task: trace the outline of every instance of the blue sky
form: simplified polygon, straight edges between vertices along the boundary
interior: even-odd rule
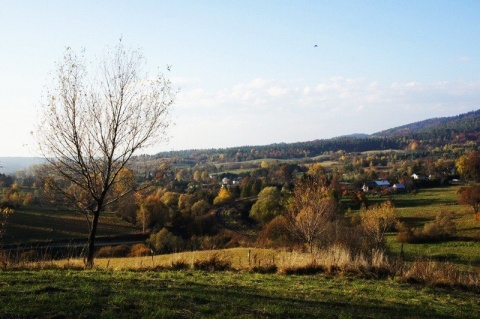
[[[142,50],[151,69],[173,67],[167,74],[180,91],[173,112],[174,126],[170,131],[170,142],[147,149],[145,153],[180,149],[226,147],[312,140],[354,133],[369,133],[437,116],[451,116],[480,109],[480,2],[475,1],[45,1],[0,1],[0,156],[36,156],[34,142],[29,133],[38,120],[37,111],[55,63],[68,45],[78,51],[85,47],[88,57],[101,56],[106,46],[114,46],[121,36],[128,46]]]

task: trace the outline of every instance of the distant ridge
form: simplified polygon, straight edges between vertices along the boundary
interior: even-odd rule
[[[333,139],[337,138],[341,139],[342,138],[367,138],[371,135],[367,134],[361,133],[354,133],[352,134],[344,135],[336,137]]]
[[[438,137],[449,138],[452,133],[480,133],[480,110],[474,111],[450,117],[445,117],[433,118],[393,128],[372,134],[371,137],[409,137],[414,135],[418,138],[428,138],[433,136]]]
[[[26,169],[33,165],[41,164],[46,163],[44,159],[37,157],[0,157],[0,173],[7,174],[11,174],[22,169]]]
[[[250,145],[213,149],[196,149],[161,152],[154,155],[141,155],[134,157],[138,160],[145,160],[145,158],[174,158],[176,162],[190,164],[210,162],[239,162],[266,158],[279,159],[307,158],[341,150],[348,152],[361,152],[375,150],[405,149],[412,140],[421,141],[423,146],[439,147],[450,143],[461,144],[468,141],[476,143],[480,142],[480,109],[455,116],[433,118],[393,128],[372,134],[356,133],[344,135],[333,138],[291,143],[277,143],[266,145]],[[9,174],[19,170],[28,168],[33,165],[45,163],[45,159],[29,157],[0,157],[0,173]]]

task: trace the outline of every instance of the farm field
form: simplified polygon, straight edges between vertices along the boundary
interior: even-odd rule
[[[423,287],[389,280],[372,280],[343,277],[330,277],[322,275],[294,276],[229,272],[208,272],[191,270],[181,271],[145,271],[141,272],[96,270],[90,271],[66,270],[51,270],[33,271],[0,271],[0,318],[7,318],[171,318],[455,318],[478,318],[480,307],[476,293],[440,288]]]

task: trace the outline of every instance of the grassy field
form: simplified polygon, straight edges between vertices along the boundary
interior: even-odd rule
[[[2,240],[4,244],[17,243],[23,243],[33,241],[43,241],[63,239],[85,238],[88,234],[88,227],[86,219],[84,215],[72,212],[58,211],[51,207],[45,207],[33,206],[18,208],[9,218],[6,233]],[[99,221],[98,236],[104,236],[123,235],[138,232],[140,229],[131,225],[108,213],[103,213]]]
[[[436,289],[406,284],[390,280],[375,281],[345,277],[329,277],[321,275],[299,276],[287,276],[272,274],[257,274],[230,272],[176,271],[91,271],[57,270],[29,271],[0,271],[0,318],[202,318],[477,318],[480,311],[478,294],[458,290]]]
[[[404,249],[405,255],[408,260],[414,260],[420,258],[426,258],[436,260],[453,262],[459,264],[480,266],[480,223],[475,221],[472,208],[467,206],[458,204],[457,186],[445,187],[423,189],[419,189],[418,194],[398,194],[391,197],[394,203],[399,219],[411,227],[423,227],[425,224],[434,220],[436,215],[441,212],[451,212],[455,215],[454,220],[457,230],[457,239],[445,242],[414,244],[404,244]],[[401,244],[395,240],[397,233],[390,233],[387,237],[387,245],[393,253],[399,254],[401,249]],[[369,204],[374,204],[387,200],[388,196],[382,198],[370,196],[368,198]]]

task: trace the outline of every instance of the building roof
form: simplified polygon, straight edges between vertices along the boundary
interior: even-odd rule
[[[390,186],[390,183],[386,180],[377,180],[374,182],[378,185],[376,186]]]

